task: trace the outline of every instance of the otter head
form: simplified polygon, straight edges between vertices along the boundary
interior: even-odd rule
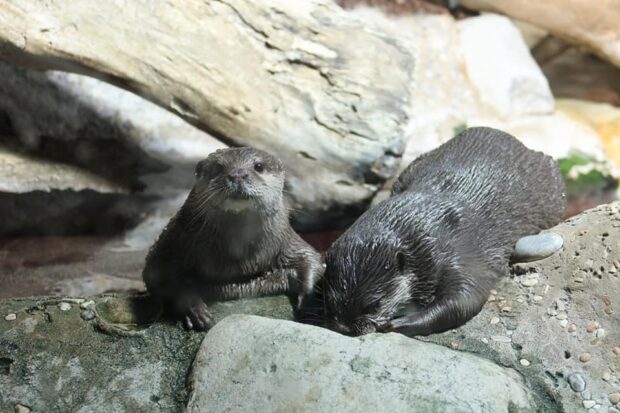
[[[374,233],[361,231],[363,233],[345,233],[328,251],[326,257],[326,269],[322,287],[326,327],[344,334],[355,336],[374,332],[394,317],[399,308],[410,301],[410,266],[406,251],[396,238]]]
[[[196,167],[196,182],[192,191],[192,195],[198,204],[207,204],[229,212],[239,212],[249,209],[255,209],[265,212],[280,209],[282,202],[282,192],[284,184],[284,166],[278,158],[264,151],[248,147],[220,149],[211,154],[205,159],[199,162]]]

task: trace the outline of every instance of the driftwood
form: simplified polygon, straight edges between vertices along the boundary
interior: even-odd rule
[[[361,210],[383,182],[396,172],[403,148],[403,136],[410,117],[410,91],[413,85],[413,53],[397,40],[358,20],[327,0],[292,1],[288,0],[188,0],[169,2],[138,0],[129,2],[20,0],[0,3],[0,56],[7,61],[35,68],[64,70],[95,76],[135,92],[176,113],[227,143],[257,146],[276,153],[289,167],[288,191],[291,195],[299,226],[308,229],[348,212]]]
[[[620,0],[601,0],[595,2],[588,0],[464,0],[462,2],[466,7],[478,10],[490,11],[507,15],[514,18],[525,21],[547,30],[553,34],[569,42],[588,48],[601,57],[620,67]]]

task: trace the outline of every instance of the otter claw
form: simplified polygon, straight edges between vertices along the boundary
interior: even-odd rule
[[[378,324],[376,327],[376,331],[378,332],[385,333],[393,331],[395,327],[394,326],[391,320],[381,324]]]
[[[184,315],[183,320],[184,327],[188,330],[205,331],[211,328],[215,323],[213,318],[208,311],[205,304],[200,304],[188,309],[186,314]]]

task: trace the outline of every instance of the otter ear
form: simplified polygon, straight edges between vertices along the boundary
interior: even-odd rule
[[[401,273],[405,272],[406,267],[407,263],[407,259],[404,252],[402,251],[398,251],[395,255],[395,260],[397,268]]]
[[[203,161],[198,162],[195,168],[195,177],[197,177],[197,178],[203,175],[204,173],[205,166],[206,162],[206,160],[201,160]]]

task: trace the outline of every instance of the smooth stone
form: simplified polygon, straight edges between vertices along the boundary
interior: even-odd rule
[[[67,311],[71,309],[71,305],[70,304],[65,302],[61,302],[59,305],[59,309],[62,311]]]
[[[587,386],[587,384],[583,376],[579,373],[573,373],[569,375],[567,379],[570,386],[573,391],[577,392],[581,392],[585,390]]]
[[[344,412],[373,411],[418,413],[463,411],[463,407],[472,412],[529,412],[540,411],[534,404],[530,391],[520,375],[511,369],[504,368],[481,357],[412,339],[399,334],[371,334],[360,337],[349,337],[321,328],[288,321],[237,315],[223,319],[207,333],[196,356],[188,379],[190,391],[187,407],[188,413],[220,411],[249,412]]]
[[[513,260],[520,262],[527,262],[539,260],[550,256],[557,251],[563,246],[563,238],[558,234],[550,232],[527,236],[521,238],[517,241],[513,255]]]
[[[16,406],[15,404],[14,412],[17,413],[30,413],[32,410],[28,407],[21,404],[17,404]]]
[[[583,402],[583,406],[586,408],[591,408],[595,406],[596,404],[597,403],[593,400],[584,400]]]

